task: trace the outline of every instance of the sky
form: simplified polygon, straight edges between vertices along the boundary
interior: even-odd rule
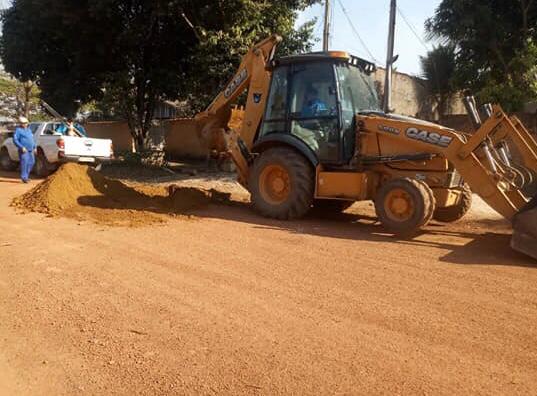
[[[350,53],[372,61],[381,66],[385,64],[386,58],[390,0],[333,0],[333,28],[330,49],[337,50],[344,50]],[[395,48],[395,54],[400,55],[396,65],[397,70],[408,74],[419,75],[421,71],[419,57],[425,55],[427,51],[426,47],[431,49],[433,44],[425,39],[424,24],[427,18],[431,17],[442,0],[398,0],[398,7],[408,22],[414,29],[421,40],[417,38],[398,12],[397,18]],[[318,16],[319,19],[315,28],[315,37],[322,39],[323,29],[324,4],[318,4],[309,8],[300,14],[297,23],[299,25]],[[361,43],[344,14],[341,5],[345,8],[356,30],[369,50],[371,56]],[[319,41],[315,46],[315,50],[321,50],[323,41]]]

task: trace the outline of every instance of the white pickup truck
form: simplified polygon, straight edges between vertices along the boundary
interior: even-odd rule
[[[53,122],[45,122],[43,123],[32,123],[28,126],[33,132],[37,147],[35,173],[41,177],[45,177],[58,168],[62,163],[69,162],[76,162],[90,164],[98,164],[110,162],[113,157],[113,150],[112,141],[108,139],[96,139],[84,137],[80,134],[77,136],[66,136],[56,131],[63,123]],[[13,141],[12,133],[8,138],[0,143],[0,166],[5,170],[12,171],[18,168],[19,158],[18,150]]]

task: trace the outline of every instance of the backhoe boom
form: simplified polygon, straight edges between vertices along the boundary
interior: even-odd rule
[[[204,111],[196,115],[195,119],[202,125],[201,132],[205,138],[212,136],[223,136],[226,147],[219,148],[228,151],[238,169],[240,183],[246,187],[248,176],[248,165],[244,150],[252,148],[254,139],[263,116],[270,83],[270,73],[268,67],[274,56],[277,45],[283,40],[279,35],[273,35],[251,48],[243,58],[237,72],[225,88]],[[228,125],[231,114],[231,106],[244,91],[248,92],[245,110],[245,116],[240,131],[229,130]]]

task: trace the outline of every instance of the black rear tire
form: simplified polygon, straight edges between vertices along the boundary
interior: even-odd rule
[[[409,178],[397,178],[389,181],[378,190],[375,202],[375,207],[378,218],[387,230],[401,236],[407,237],[413,235],[421,228],[427,224],[430,219],[432,211],[434,211],[434,201],[431,200],[431,194],[430,189],[425,183]]]
[[[0,150],[0,165],[4,171],[14,171],[18,168],[18,163],[14,161],[11,160],[8,150],[4,147]]]
[[[250,173],[249,182],[252,203],[255,210],[263,216],[283,220],[302,218],[311,208],[313,202],[315,183],[315,173],[311,164],[301,155],[292,149],[285,147],[275,147],[262,152],[259,157],[255,160]]]
[[[50,170],[51,166],[42,150],[38,149],[36,157],[35,168],[34,166],[35,173],[38,177],[47,178],[50,174]]]
[[[426,191],[429,197],[430,203],[428,212],[424,219],[424,223],[423,226],[428,224],[434,217],[434,215],[436,208],[436,199],[433,191],[432,190],[426,182],[422,181],[417,181],[422,184]]]
[[[471,208],[473,199],[472,192],[468,185],[463,185],[465,186],[461,187],[462,193],[461,197],[458,203],[455,205],[447,207],[441,207],[437,208],[434,214],[434,219],[440,222],[449,223],[455,222],[463,218],[468,212]]]

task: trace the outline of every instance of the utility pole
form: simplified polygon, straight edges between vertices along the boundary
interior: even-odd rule
[[[386,62],[386,71],[384,93],[384,98],[383,109],[386,114],[392,111],[391,105],[392,103],[392,81],[393,65],[397,60],[398,57],[394,56],[395,33],[396,21],[396,17],[397,5],[396,0],[391,0],[390,11],[389,31],[388,40],[388,48]]]
[[[324,26],[323,45],[323,49],[324,53],[329,51],[329,45],[331,26],[331,0],[325,0],[325,9]]]

